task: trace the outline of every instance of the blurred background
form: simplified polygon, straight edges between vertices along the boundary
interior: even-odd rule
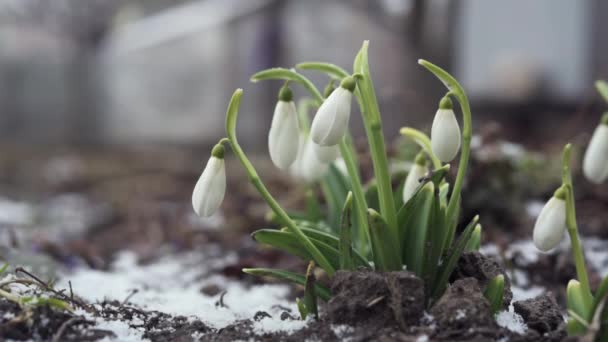
[[[472,100],[476,120],[492,119],[516,127],[517,136],[525,137],[534,132],[538,120],[561,121],[576,118],[595,123],[599,114],[588,111],[599,100],[593,93],[592,80],[607,76],[608,26],[608,4],[601,0],[514,0],[510,1],[490,0],[275,1],[271,0],[0,0],[0,137],[1,141],[41,144],[210,144],[222,136],[225,106],[234,88],[244,87],[245,95],[240,125],[242,139],[254,150],[262,151],[279,83],[250,84],[249,77],[258,70],[275,66],[289,67],[301,61],[324,60],[349,68],[364,38],[371,41],[370,56],[372,71],[387,127],[429,125],[443,88],[415,63],[418,58],[426,58],[450,70],[463,83]],[[328,80],[316,74],[310,75],[321,88]],[[398,130],[390,129],[385,133],[394,138]],[[359,120],[353,120],[356,130],[361,133]]]
[[[385,0],[381,1],[171,0],[0,0],[0,246],[26,242],[63,262],[76,253],[94,267],[120,249],[129,248],[146,257],[168,241],[182,247],[218,236],[196,233],[203,228],[225,226],[248,229],[267,224],[263,219],[267,209],[234,162],[229,160],[229,189],[222,216],[202,221],[194,216],[189,202],[191,191],[209,155],[209,147],[224,135],[224,114],[234,88],[245,88],[238,126],[240,140],[248,151],[259,154],[256,164],[274,194],[288,207],[297,207],[301,197],[289,178],[268,163],[266,140],[280,82],[250,83],[249,77],[259,70],[275,66],[290,67],[302,61],[329,61],[349,70],[363,40],[370,40],[370,63],[392,156],[399,156],[396,140],[400,126],[412,126],[428,131],[444,87],[416,63],[423,57],[451,71],[462,83],[470,96],[474,116],[475,148],[464,219],[479,211],[490,240],[500,244],[510,239],[492,236],[495,227],[521,238],[529,238],[533,218],[559,181],[558,154],[530,154],[526,151],[555,152],[569,139],[584,147],[605,106],[593,88],[594,79],[608,78],[608,2],[600,0]],[[581,223],[584,231],[606,237],[604,206],[608,198],[596,187],[581,185],[580,211],[594,214]],[[353,112],[352,128],[360,150],[364,177],[368,180],[371,167],[359,116]],[[329,79],[316,73],[307,74],[322,89]],[[301,88],[295,87],[297,97],[305,95]]]

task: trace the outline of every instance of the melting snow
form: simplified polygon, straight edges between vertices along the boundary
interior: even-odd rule
[[[519,314],[515,313],[512,305],[510,305],[508,311],[504,310],[498,313],[496,317],[496,321],[498,325],[518,334],[524,334],[528,328],[523,319]]]

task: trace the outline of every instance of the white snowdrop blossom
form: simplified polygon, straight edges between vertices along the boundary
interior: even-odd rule
[[[459,125],[454,112],[452,102],[448,97],[444,97],[440,102],[439,108],[437,111],[432,124],[431,137],[431,145],[433,152],[437,157],[440,160],[447,163],[453,160],[459,151],[461,143],[461,134]]]
[[[272,161],[279,169],[286,170],[296,159],[299,146],[298,135],[299,137],[298,117],[291,90],[285,86],[279,93],[279,99],[275,107],[268,138],[268,145],[270,157]]]
[[[351,108],[352,94],[356,86],[355,78],[351,77],[346,77],[341,83],[340,87],[334,90],[319,108],[313,120],[311,127],[311,137],[314,142],[322,146],[331,146],[339,144],[348,128]]]
[[[212,155],[208,161],[206,166],[194,188],[192,196],[192,203],[195,213],[202,217],[208,217],[214,214],[220,206],[225,195],[226,187],[226,176],[224,158],[224,149],[222,145],[218,144],[213,148]]]
[[[340,155],[339,145],[327,146],[323,146],[313,143],[313,149],[318,160],[324,163],[330,163],[337,159]]]
[[[407,176],[404,184],[402,196],[403,196],[403,202],[406,203],[412,198],[420,184],[420,179],[424,177],[427,173],[426,161],[424,156],[421,152],[416,158],[414,163],[409,172]]]
[[[586,178],[590,181],[597,184],[604,182],[608,177],[608,113],[605,113],[601,122],[595,130],[583,159],[583,172]]]
[[[553,197],[545,204],[538,217],[535,224],[533,234],[533,242],[538,249],[545,252],[549,251],[557,246],[563,238],[566,228],[566,189],[560,188],[555,193]]]
[[[303,148],[302,160],[300,166],[301,170],[300,170],[302,178],[307,182],[310,183],[317,181],[325,175],[329,167],[328,164],[323,162],[319,160],[315,151],[314,143],[310,137],[308,137],[305,144]]]

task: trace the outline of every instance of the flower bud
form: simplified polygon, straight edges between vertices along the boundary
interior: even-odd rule
[[[406,178],[403,189],[403,202],[406,203],[412,198],[420,184],[420,179],[424,177],[427,173],[426,160],[422,151],[416,157],[415,161],[410,170]]]
[[[323,163],[330,163],[337,159],[340,154],[340,150],[339,145],[327,146],[323,146],[313,143],[313,149],[318,160]]]
[[[268,144],[270,157],[273,163],[280,169],[286,170],[295,160],[297,156],[299,143],[298,139],[299,131],[297,113],[291,90],[285,85],[279,93],[279,98],[275,108],[273,117],[268,137]]]
[[[315,150],[315,144],[309,136],[306,140],[302,157],[301,168],[300,172],[303,179],[304,180],[309,183],[312,183],[322,178],[326,173],[329,167],[327,163],[320,161]]]
[[[458,152],[461,142],[461,137],[460,128],[455,116],[453,109],[452,101],[446,95],[440,102],[439,108],[437,111],[432,124],[431,137],[431,144],[433,152],[437,157],[440,160],[447,163],[453,160]]]
[[[202,217],[208,217],[214,214],[222,203],[225,194],[226,186],[226,178],[224,158],[224,148],[220,143],[212,149],[212,155],[208,161],[206,166],[194,188],[192,196],[192,204],[195,212]]]
[[[314,142],[322,146],[330,146],[337,145],[342,139],[348,128],[351,107],[352,93],[356,87],[356,83],[353,77],[346,77],[342,81],[340,86],[332,92],[319,108],[313,120],[311,127],[311,137]]]
[[[595,130],[585,153],[583,161],[583,172],[586,178],[590,181],[597,184],[604,182],[608,177],[608,113],[605,113],[600,123]]]
[[[554,195],[545,205],[542,209],[535,223],[533,234],[533,241],[536,247],[540,250],[546,252],[556,247],[562,241],[566,227],[566,188],[562,187],[556,191]]]

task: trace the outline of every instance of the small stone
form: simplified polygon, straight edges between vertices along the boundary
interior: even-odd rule
[[[252,318],[256,321],[259,321],[265,318],[272,318],[272,316],[266,312],[264,311],[258,311],[254,316],[254,318]]]
[[[521,315],[524,319],[529,328],[537,331],[542,334],[556,330],[564,321],[559,307],[552,292],[549,292],[533,298],[513,303],[515,312]]]
[[[294,318],[291,314],[286,311],[283,311],[280,316],[280,318],[282,321],[289,320],[294,320]]]

